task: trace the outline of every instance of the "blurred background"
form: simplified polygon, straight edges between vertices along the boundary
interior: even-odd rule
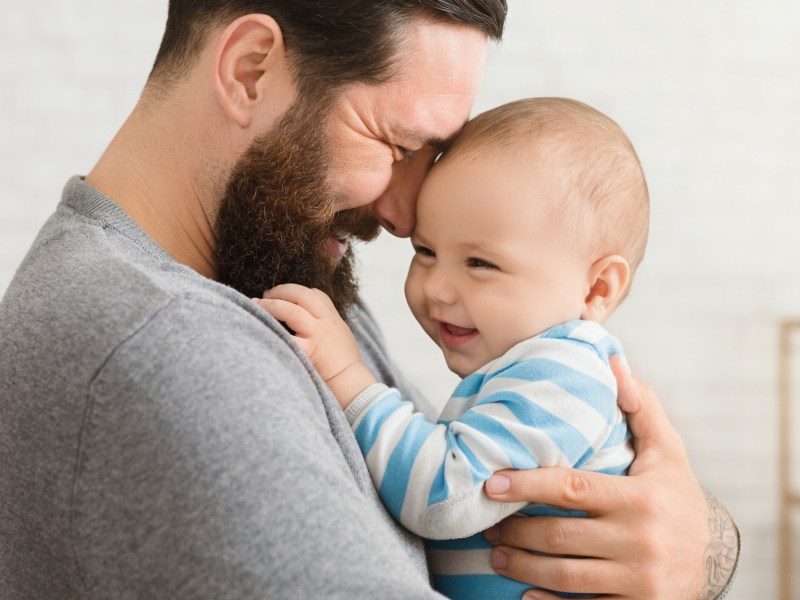
[[[800,334],[787,334],[788,400],[794,405],[791,419],[778,415],[779,333],[782,321],[800,317],[800,6],[786,0],[677,0],[669,3],[652,0],[509,0],[509,24],[503,44],[493,46],[475,113],[524,96],[568,96],[589,103],[620,122],[636,146],[649,181],[652,203],[651,235],[647,254],[629,297],[607,325],[624,343],[634,373],[653,387],[685,441],[699,480],[735,514],[744,545],[732,600],[777,598],[780,524],[779,456],[800,443],[779,444],[779,423],[800,439],[800,355]],[[99,0],[4,0],[0,28],[0,177],[5,188],[0,198],[0,295],[4,291],[40,226],[55,208],[67,177],[89,171],[136,101],[156,53],[166,14],[166,0],[144,0],[122,3]],[[383,235],[376,243],[359,248],[364,289],[397,360],[434,405],[444,402],[456,381],[429,340],[420,331],[406,307],[401,288],[411,252],[408,242]],[[796,554],[790,567],[800,572],[800,517],[793,517]],[[791,467],[790,476],[800,483],[800,467]],[[800,598],[800,581],[795,581],[793,598]]]

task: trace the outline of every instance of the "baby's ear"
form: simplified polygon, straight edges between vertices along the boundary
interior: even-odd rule
[[[588,274],[589,292],[584,301],[584,309],[581,315],[582,319],[596,321],[602,323],[608,318],[621,300],[625,292],[630,276],[630,268],[627,261],[620,255],[611,255],[600,259],[591,266]]]

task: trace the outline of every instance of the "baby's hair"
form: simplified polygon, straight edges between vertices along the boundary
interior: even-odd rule
[[[514,160],[543,160],[562,177],[563,196],[555,208],[577,234],[577,241],[599,257],[618,253],[628,261],[632,276],[644,256],[649,226],[649,193],[639,159],[629,139],[617,123],[590,106],[574,100],[562,98],[532,98],[515,101],[482,113],[467,123],[460,135],[442,158],[445,162],[457,158],[476,158],[511,153]]]

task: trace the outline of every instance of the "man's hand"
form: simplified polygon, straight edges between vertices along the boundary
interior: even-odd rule
[[[725,509],[699,486],[691,469],[682,441],[667,419],[651,389],[633,379],[617,358],[612,364],[618,381],[620,407],[628,413],[628,422],[633,433],[636,456],[627,477],[616,477],[571,469],[547,468],[528,471],[502,471],[486,482],[486,494],[499,501],[535,501],[588,512],[589,518],[511,517],[486,532],[487,538],[496,546],[492,558],[495,569],[503,575],[543,588],[565,592],[594,593],[621,598],[711,600],[718,597],[729,581],[738,557],[738,533]],[[557,596],[535,589],[526,597],[556,600]],[[569,557],[536,555],[529,551]]]
[[[275,318],[283,322],[295,333],[293,337],[300,348],[308,357],[321,377],[328,385],[343,409],[362,391],[375,382],[375,378],[362,362],[356,340],[347,325],[338,313],[331,299],[320,290],[295,284],[283,284],[266,291],[263,299],[253,299]]]

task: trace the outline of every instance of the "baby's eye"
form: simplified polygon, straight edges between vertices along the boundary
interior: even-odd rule
[[[416,254],[421,256],[428,257],[436,257],[435,252],[428,248],[424,246],[418,245],[414,245],[413,247]]]
[[[499,268],[492,263],[479,258],[471,257],[467,259],[467,266],[471,268],[495,269]]]

